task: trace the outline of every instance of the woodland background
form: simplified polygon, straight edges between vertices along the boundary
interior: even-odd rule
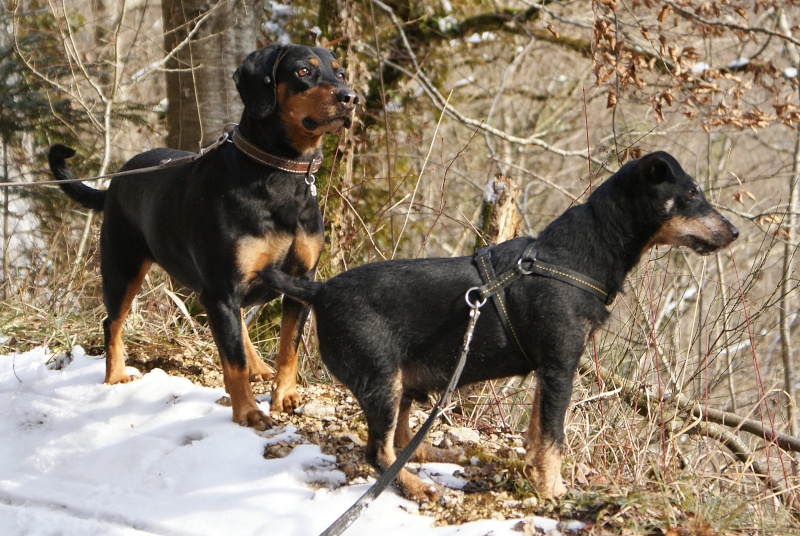
[[[18,183],[0,188],[2,219],[2,268],[0,275],[0,355],[39,345],[102,352],[102,317],[97,250],[98,218],[67,202],[57,189],[18,185],[48,179],[46,153],[50,143],[67,143],[80,151],[71,163],[80,177],[110,172],[134,154],[159,145],[195,151],[240,117],[241,109],[230,75],[246,53],[273,40],[332,48],[347,66],[348,83],[363,97],[354,128],[326,141],[325,166],[318,176],[326,226],[326,249],[319,273],[323,280],[353,265],[382,259],[470,254],[477,245],[504,238],[492,226],[493,201],[510,200],[520,214],[518,233],[533,235],[627,160],[657,149],[671,152],[700,183],[711,201],[739,228],[742,236],[727,249],[704,259],[684,250],[655,249],[646,256],[613,306],[612,322],[591,341],[580,371],[568,420],[565,477],[604,505],[593,509],[574,498],[546,507],[566,516],[580,508],[600,526],[623,532],[664,533],[679,524],[696,531],[788,533],[799,531],[797,378],[799,209],[800,137],[800,5],[782,1],[721,1],[367,0],[182,0],[4,1],[0,19],[0,134],[3,182]],[[129,352],[136,363],[198,359],[213,368],[214,350],[201,310],[191,297],[156,270],[147,279],[126,327]],[[525,427],[531,380],[516,378],[464,390],[450,417],[491,434],[520,434]],[[278,302],[250,313],[253,339],[266,356],[276,351]],[[330,383],[308,336],[301,374],[305,383]]]

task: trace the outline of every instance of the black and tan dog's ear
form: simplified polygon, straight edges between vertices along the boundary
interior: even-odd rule
[[[276,105],[275,65],[284,47],[276,44],[271,44],[249,54],[233,74],[233,79],[241,99],[249,113],[256,119],[264,119],[273,113]]]
[[[658,151],[641,157],[638,162],[638,175],[641,181],[653,184],[657,184],[673,178],[681,176],[685,174],[680,165],[671,155],[663,151]]]

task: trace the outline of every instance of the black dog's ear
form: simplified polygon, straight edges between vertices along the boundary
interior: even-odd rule
[[[275,70],[277,61],[284,47],[276,44],[271,44],[249,54],[233,74],[233,79],[241,99],[249,113],[256,119],[265,119],[274,111],[276,104]]]
[[[663,151],[659,151],[646,155],[638,160],[638,174],[641,181],[653,184],[657,184],[684,173],[678,163],[672,156]]]

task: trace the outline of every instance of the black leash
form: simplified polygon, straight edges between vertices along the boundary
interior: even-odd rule
[[[409,443],[398,456],[393,464],[383,472],[373,486],[319,536],[337,536],[343,533],[385,489],[396,477],[413,455],[442,410],[449,402],[450,397],[455,389],[465,364],[476,322],[480,314],[480,309],[487,300],[478,298],[471,302],[470,295],[475,291],[479,291],[478,287],[473,287],[466,292],[465,299],[470,308],[470,318],[465,335],[459,360],[448,385],[427,419]]]

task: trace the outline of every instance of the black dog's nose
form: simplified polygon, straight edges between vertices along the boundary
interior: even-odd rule
[[[739,232],[737,228],[733,225],[731,223],[730,227],[730,231],[733,238],[734,239],[738,238],[739,234]]]
[[[352,108],[356,106],[359,102],[357,94],[348,88],[338,90],[336,95],[339,102],[343,104],[348,108]]]

